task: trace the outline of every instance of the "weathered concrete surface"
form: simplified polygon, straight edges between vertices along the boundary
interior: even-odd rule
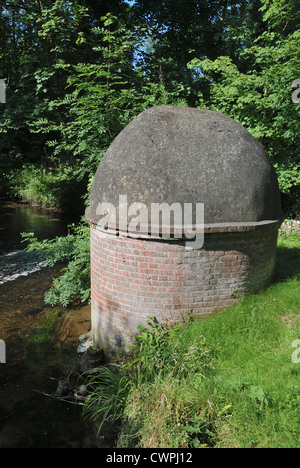
[[[150,209],[152,203],[205,203],[205,223],[255,222],[274,219],[281,216],[280,194],[275,172],[263,147],[237,122],[219,113],[208,110],[171,106],[160,106],[146,110],[138,116],[117,136],[104,156],[97,171],[91,193],[91,202],[87,214],[89,218],[97,219],[96,209],[99,203],[110,202],[117,208],[119,203],[119,195],[127,195],[128,205],[137,202],[143,203]]]

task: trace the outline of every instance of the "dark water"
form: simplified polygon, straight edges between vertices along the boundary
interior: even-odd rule
[[[62,308],[51,308],[44,305],[44,293],[51,285],[54,277],[59,274],[59,268],[46,268],[38,266],[36,270],[31,267],[36,264],[34,259],[28,257],[21,251],[24,247],[21,241],[20,232],[34,232],[39,239],[48,238],[66,234],[68,222],[60,215],[23,204],[0,200],[0,270],[0,330],[0,340],[4,340],[6,345],[6,363],[0,363],[0,448],[82,448],[107,447],[104,438],[96,438],[94,429],[82,419],[80,409],[51,397],[57,387],[59,378],[66,376],[78,361],[78,337],[90,330],[90,307],[78,305],[66,310]],[[49,345],[32,350],[30,344],[44,322],[52,313],[61,318],[62,322],[53,342]]]
[[[48,238],[53,238],[60,235],[66,235],[68,231],[68,221],[60,214],[54,211],[44,210],[38,207],[31,206],[25,203],[0,200],[0,253],[7,252],[18,249],[23,249],[25,245],[21,243],[21,232],[34,232],[36,237],[41,240]]]

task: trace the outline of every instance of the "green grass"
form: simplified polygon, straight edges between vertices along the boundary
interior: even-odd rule
[[[11,173],[10,178],[11,191],[13,195],[18,197],[32,204],[37,204],[46,207],[53,208],[60,207],[62,191],[61,188],[61,178],[60,174],[56,174],[46,170],[38,168],[33,165],[27,165],[22,168]]]
[[[142,328],[132,357],[121,369],[119,377],[124,389],[124,378],[129,384],[122,394],[122,402],[118,407],[118,416],[122,422],[117,447],[174,448],[178,447],[295,448],[300,446],[300,363],[292,362],[293,341],[300,338],[300,290],[299,267],[300,237],[296,235],[281,235],[279,239],[275,281],[269,288],[259,294],[247,297],[232,306],[202,320],[179,325],[171,329],[164,325],[151,321],[148,327]],[[98,407],[97,414],[102,415]],[[100,384],[97,390],[102,391]],[[89,398],[90,410],[92,402]]]
[[[75,212],[78,216],[78,212],[83,210],[83,199],[81,198],[86,191],[86,182],[77,180],[73,173],[71,168],[66,167],[59,170],[52,168],[43,168],[30,164],[25,164],[22,168],[14,169],[8,176],[8,183],[9,187],[7,190],[10,196],[21,199],[31,204],[38,205],[45,208],[56,209],[66,212]]]

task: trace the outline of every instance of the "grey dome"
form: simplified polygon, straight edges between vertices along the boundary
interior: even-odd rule
[[[98,204],[108,202],[118,207],[119,195],[127,195],[128,205],[137,202],[143,203],[150,209],[150,203],[204,203],[205,211],[205,224],[256,222],[275,219],[281,216],[280,194],[276,174],[263,147],[251,136],[249,132],[234,120],[214,111],[173,106],[159,106],[148,109],[137,116],[114,140],[101,161],[93,182],[87,217],[94,220],[98,218],[96,211]]]

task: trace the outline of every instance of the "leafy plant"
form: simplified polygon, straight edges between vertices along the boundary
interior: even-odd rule
[[[66,267],[62,268],[60,277],[54,279],[52,288],[45,294],[45,302],[53,306],[58,304],[66,306],[73,302],[78,296],[83,303],[90,300],[90,248],[89,225],[85,223],[80,224],[82,225],[69,227],[73,232],[64,237],[57,237],[52,240],[47,240],[39,241],[35,238],[33,233],[27,233],[23,234],[23,241],[28,243],[26,251],[37,251],[45,260],[45,265],[52,266],[60,262],[68,262]]]
[[[119,369],[115,368],[103,367],[97,375],[93,375],[86,378],[86,382],[88,390],[88,396],[85,400],[83,406],[83,416],[98,423],[98,436],[101,431],[103,424],[107,422],[111,424],[121,420],[123,416],[124,409],[126,405],[127,398],[131,387],[131,382]]]
[[[254,40],[252,44],[242,49],[243,68],[229,56],[220,56],[214,60],[208,59],[194,59],[188,64],[189,68],[201,71],[202,80],[206,80],[210,85],[210,99],[206,101],[200,96],[202,106],[219,111],[233,118],[247,128],[252,135],[260,141],[268,153],[277,172],[280,189],[283,195],[284,211],[290,216],[295,217],[299,211],[300,162],[297,148],[299,144],[299,106],[292,102],[292,84],[299,74],[299,47],[300,35],[299,31],[294,25],[294,16],[295,12],[293,2],[289,5],[281,0],[275,3],[269,8],[269,2],[263,0],[261,10],[265,12],[263,17],[266,29]]]
[[[192,448],[203,448],[211,445],[216,434],[210,430],[207,426],[207,421],[200,416],[194,414],[191,420],[188,425],[183,426],[183,431],[184,429],[188,433],[190,437],[189,444]]]
[[[70,169],[64,168],[64,170],[52,170],[46,167],[42,168],[32,164],[24,164],[21,168],[12,170],[7,177],[8,189],[10,195],[26,201],[32,204],[37,204],[49,208],[57,209],[68,212],[71,208],[70,199],[75,198],[79,199],[78,194],[76,197],[76,190],[80,192],[81,188]]]

